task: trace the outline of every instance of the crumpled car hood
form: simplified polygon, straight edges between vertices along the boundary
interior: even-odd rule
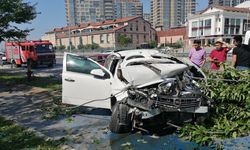
[[[155,82],[163,81],[164,78],[168,78],[173,77],[183,72],[189,68],[186,64],[178,64],[166,63],[168,64],[162,63],[156,63],[150,65],[152,68],[149,67],[141,64],[139,65],[132,65],[121,68],[121,69],[123,73],[123,77],[131,84],[135,86],[139,86],[143,85],[147,86],[151,84],[155,84]]]

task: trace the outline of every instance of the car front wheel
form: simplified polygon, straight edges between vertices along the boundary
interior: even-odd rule
[[[129,107],[128,105],[117,102],[114,107],[111,118],[110,127],[111,132],[120,134],[124,133],[128,133],[131,132],[132,128],[132,126],[131,115],[127,112],[129,112]]]

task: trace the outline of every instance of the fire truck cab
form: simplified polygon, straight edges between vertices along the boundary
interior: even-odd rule
[[[12,63],[17,64],[15,65],[19,67],[23,64],[27,64],[28,59],[30,59],[32,62],[32,66],[44,65],[48,65],[48,67],[53,67],[53,66],[56,62],[55,56],[55,52],[54,52],[52,43],[48,41],[27,41],[23,42],[6,42],[5,45],[6,58],[8,63]]]

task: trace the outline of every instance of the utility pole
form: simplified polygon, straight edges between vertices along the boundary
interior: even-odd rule
[[[72,45],[71,38],[71,29],[69,24],[69,44],[70,54],[72,50],[71,43]]]
[[[114,30],[113,37],[113,42],[114,46],[113,44],[114,48],[114,51],[116,51],[116,41],[115,37],[116,39],[115,35],[116,33]]]

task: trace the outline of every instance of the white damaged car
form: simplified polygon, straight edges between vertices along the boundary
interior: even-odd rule
[[[81,105],[98,108],[111,109],[112,115],[110,125],[110,130],[115,133],[124,133],[129,132],[134,129],[141,129],[144,120],[150,119],[160,115],[163,115],[167,122],[173,124],[190,120],[190,118],[182,118],[180,114],[188,114],[192,116],[204,115],[208,114],[211,102],[202,93],[196,81],[191,77],[195,74],[205,79],[205,75],[202,71],[187,60],[183,60],[161,53],[156,50],[127,50],[123,51],[117,51],[110,54],[107,59],[104,66],[101,65],[89,58],[83,56],[79,56],[75,54],[65,53],[64,56],[62,80],[63,80],[62,102],[66,104],[77,105]]]

